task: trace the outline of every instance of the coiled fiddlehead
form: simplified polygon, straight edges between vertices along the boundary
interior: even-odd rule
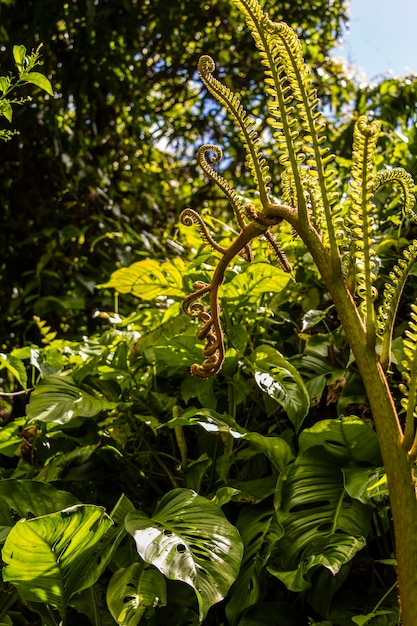
[[[231,185],[219,174],[212,168],[211,163],[216,163],[220,161],[222,157],[222,151],[220,147],[212,144],[205,144],[199,148],[197,160],[200,166],[203,170],[217,185],[223,192],[228,199],[233,209],[236,218],[241,230],[245,227],[244,210],[241,199]],[[253,261],[253,256],[250,246],[246,246],[239,254],[247,261]],[[212,155],[209,163],[208,156],[211,152]],[[216,251],[221,251],[219,246]]]
[[[235,94],[212,75],[215,69],[215,64],[212,58],[208,55],[204,55],[199,59],[198,66],[198,70],[201,78],[208,91],[215,96],[218,101],[224,105],[232,116],[238,127],[246,152],[246,162],[253,176],[262,201],[267,201],[268,197],[268,184],[270,180],[269,167],[259,147],[260,142],[258,134],[250,118]]]

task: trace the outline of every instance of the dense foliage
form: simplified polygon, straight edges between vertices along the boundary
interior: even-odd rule
[[[12,122],[21,134],[1,145],[1,323],[0,536],[4,544],[0,620],[4,624],[194,624],[250,626],[257,624],[395,625],[398,621],[392,531],[384,470],[364,387],[331,301],[303,243],[283,227],[280,241],[294,269],[291,275],[276,267],[262,241],[254,245],[254,261],[248,268],[241,259],[228,268],[222,292],[222,319],[227,337],[224,367],[218,377],[202,381],[189,375],[189,368],[200,359],[203,342],[195,339],[196,327],[180,308],[195,282],[208,282],[217,257],[201,243],[198,233],[177,222],[184,206],[211,209],[205,220],[226,248],[235,230],[223,198],[197,169],[194,152],[201,141],[220,141],[227,155],[227,172],[239,180],[239,192],[252,198],[238,133],[218,103],[201,87],[195,70],[201,53],[215,56],[223,82],[239,94],[255,117],[261,119],[266,106],[256,87],[262,83],[258,55],[234,2],[153,1],[40,3],[1,1],[2,74],[16,70],[10,42],[36,48],[43,41],[41,70],[53,84],[54,97],[39,91],[32,104],[15,109]],[[328,136],[346,182],[351,163],[353,126],[358,116],[371,108],[384,124],[376,155],[377,166],[402,166],[417,175],[416,99],[417,79],[410,77],[357,87],[346,67],[327,57],[345,18],[345,2],[323,2],[264,3],[272,18],[295,24],[329,118]],[[391,267],[415,229],[399,210],[399,196],[383,186],[376,197],[381,223],[377,244],[379,258]],[[393,381],[397,388],[402,380],[395,366],[403,359],[401,338],[393,338]],[[398,316],[405,318],[415,293],[414,272]],[[265,148],[273,175],[280,175],[280,160],[269,145]],[[324,549],[311,559],[312,543]]]

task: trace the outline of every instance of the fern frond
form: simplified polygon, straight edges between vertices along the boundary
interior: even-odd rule
[[[403,443],[407,450],[412,446],[415,435],[415,420],[417,416],[416,406],[417,404],[417,304],[411,305],[411,315],[408,327],[405,333],[406,338],[403,343],[403,348],[405,357],[402,363],[404,369],[402,373],[404,383],[400,387],[403,397],[401,404],[406,413],[406,420]]]
[[[225,106],[239,127],[240,134],[246,151],[246,162],[253,176],[262,201],[267,202],[269,193],[268,184],[271,178],[269,172],[269,168],[260,148],[260,141],[258,133],[254,126],[253,122],[244,109],[238,98],[235,94],[212,75],[215,69],[215,64],[212,58],[208,55],[204,55],[199,59],[198,66],[198,70],[201,78],[208,91],[221,103]]]
[[[310,175],[317,178],[317,188],[319,192],[316,196],[316,213],[323,213],[330,247],[334,254],[334,258],[338,257],[337,246],[334,232],[333,213],[333,207],[338,201],[338,195],[335,189],[337,182],[334,169],[331,165],[334,159],[327,146],[323,145],[326,140],[324,133],[326,125],[323,117],[318,108],[319,102],[316,91],[312,86],[310,72],[304,61],[300,42],[294,30],[286,24],[273,22],[266,16],[263,22],[263,26],[268,34],[284,69],[286,78],[297,113],[298,121],[302,130],[301,137],[306,158],[306,164],[310,169]]]
[[[226,249],[221,246],[214,240],[210,234],[204,221],[198,213],[194,210],[190,208],[187,208],[182,211],[180,215],[180,219],[181,223],[187,226],[197,225],[200,235],[206,244],[215,251],[223,255]]]
[[[416,202],[416,199],[414,195],[415,184],[412,175],[400,167],[387,170],[381,170],[374,175],[374,191],[375,191],[385,184],[391,183],[395,183],[399,185],[403,196],[403,213],[412,221],[417,221],[417,214],[413,209]]]
[[[204,144],[198,150],[198,154],[197,159],[198,163],[203,170],[217,185],[223,192],[230,202],[239,225],[243,229],[246,224],[244,218],[244,209],[240,197],[230,184],[219,174],[215,171],[211,165],[211,163],[218,163],[222,158],[223,154],[220,147],[212,144]],[[211,153],[212,157],[207,156]]]
[[[278,261],[278,267],[289,274],[292,270],[292,267],[288,260],[286,255],[280,244],[274,236],[270,231],[266,231],[264,237],[265,239],[273,250],[275,254]]]
[[[303,150],[303,142],[299,137],[299,124],[293,103],[293,96],[280,57],[279,52],[273,39],[264,28],[264,23],[267,17],[261,8],[257,0],[232,0],[237,8],[243,12],[249,29],[260,54],[265,76],[265,91],[268,97],[268,109],[270,116],[268,121],[276,141],[280,162],[288,173],[293,178],[296,198],[295,206],[297,207],[301,222],[308,223],[308,215],[298,166],[305,161],[306,156]]]
[[[417,258],[417,240],[415,240],[403,251],[403,256],[393,268],[389,275],[390,281],[385,284],[384,290],[382,296],[382,302],[378,310],[377,325],[377,331],[382,340],[382,346],[380,360],[382,367],[386,370],[389,366],[391,351],[391,345],[395,319],[400,301],[407,278],[412,267]]]
[[[362,301],[360,307],[364,317],[368,335],[368,341],[374,342],[375,336],[375,322],[374,303],[377,293],[374,283],[376,277],[373,271],[375,266],[373,259],[373,233],[374,211],[373,197],[375,188],[374,163],[375,150],[381,126],[379,121],[368,122],[367,116],[361,116],[356,122],[354,131],[350,189],[351,187],[351,202],[346,219],[346,229],[349,233],[351,238],[349,245],[351,258],[355,268],[355,275],[356,293]]]

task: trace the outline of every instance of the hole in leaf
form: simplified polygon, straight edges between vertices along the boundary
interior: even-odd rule
[[[342,443],[338,441],[334,440],[327,439],[326,442],[328,445],[338,447],[344,448],[346,447],[345,444]]]
[[[123,599],[123,603],[125,604],[129,602],[137,600],[135,596],[125,596]]]
[[[177,552],[182,553],[184,553],[186,550],[186,546],[183,544],[178,544],[176,550],[177,548]]]
[[[10,515],[11,519],[15,522],[19,521],[21,518],[21,517],[17,511],[12,507],[10,507]]]
[[[332,527],[332,523],[330,522],[325,522],[321,524],[317,527],[318,532],[319,531],[327,531],[331,529]]]
[[[326,507],[330,505],[329,501],[316,501],[318,502],[307,503],[301,504],[291,508],[289,513],[296,513],[307,510],[311,509],[315,509],[321,507]]]

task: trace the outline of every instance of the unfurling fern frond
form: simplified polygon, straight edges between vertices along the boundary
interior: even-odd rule
[[[402,363],[404,369],[402,373],[404,384],[400,385],[400,390],[404,396],[401,403],[406,413],[406,423],[404,433],[403,445],[410,451],[410,456],[415,457],[416,453],[415,430],[415,420],[417,416],[417,338],[417,304],[411,305],[411,317],[408,328],[405,333],[406,337],[403,343],[403,348],[405,357]]]
[[[374,191],[375,191],[385,184],[392,183],[399,185],[403,196],[403,209],[404,215],[412,221],[417,221],[417,213],[413,210],[416,200],[414,193],[415,184],[412,176],[402,168],[398,167],[387,170],[381,170],[374,175]]]
[[[366,116],[361,116],[356,122],[354,130],[352,162],[350,188],[351,186],[351,203],[346,219],[346,230],[350,235],[349,248],[348,252],[355,268],[355,277],[356,293],[362,301],[360,307],[366,322],[369,342],[375,337],[374,311],[374,302],[377,292],[374,285],[375,275],[373,271],[375,266],[373,244],[374,207],[373,200],[375,186],[374,163],[374,156],[381,125],[379,121],[369,122]]]
[[[417,258],[417,240],[415,240],[403,251],[403,256],[393,268],[389,275],[390,282],[386,282],[382,296],[382,303],[379,308],[377,322],[377,331],[382,339],[382,345],[380,359],[381,364],[384,369],[388,369],[391,353],[391,347],[395,318],[397,313],[399,302],[401,298],[406,280],[413,265]]]
[[[236,95],[212,75],[215,69],[215,64],[212,58],[207,55],[203,55],[199,60],[198,65],[198,69],[200,76],[208,91],[221,103],[225,106],[237,124],[246,150],[246,160],[249,168],[253,176],[262,201],[266,202],[268,198],[268,184],[270,180],[269,168],[260,148],[260,142],[258,133],[251,119],[244,109]]]
[[[228,199],[233,209],[236,219],[242,231],[246,224],[244,218],[244,208],[240,197],[230,184],[219,174],[212,167],[211,163],[218,163],[222,158],[222,151],[220,147],[212,144],[205,144],[199,148],[197,160],[200,166],[203,170],[217,185],[222,191]],[[240,256],[248,261],[253,261],[253,255],[249,246],[240,252]],[[209,163],[208,156],[211,152],[212,156]],[[211,246],[213,244],[209,242]]]
[[[278,50],[273,39],[264,28],[264,23],[268,19],[256,0],[233,0],[234,4],[243,12],[248,27],[259,51],[265,75],[265,91],[268,97],[267,105],[270,116],[268,121],[273,133],[280,162],[287,174],[293,178],[297,207],[301,220],[308,223],[308,213],[299,172],[299,165],[305,161],[306,157],[303,148],[303,142],[299,136],[300,132],[297,116],[293,104],[293,95],[283,68]]]

